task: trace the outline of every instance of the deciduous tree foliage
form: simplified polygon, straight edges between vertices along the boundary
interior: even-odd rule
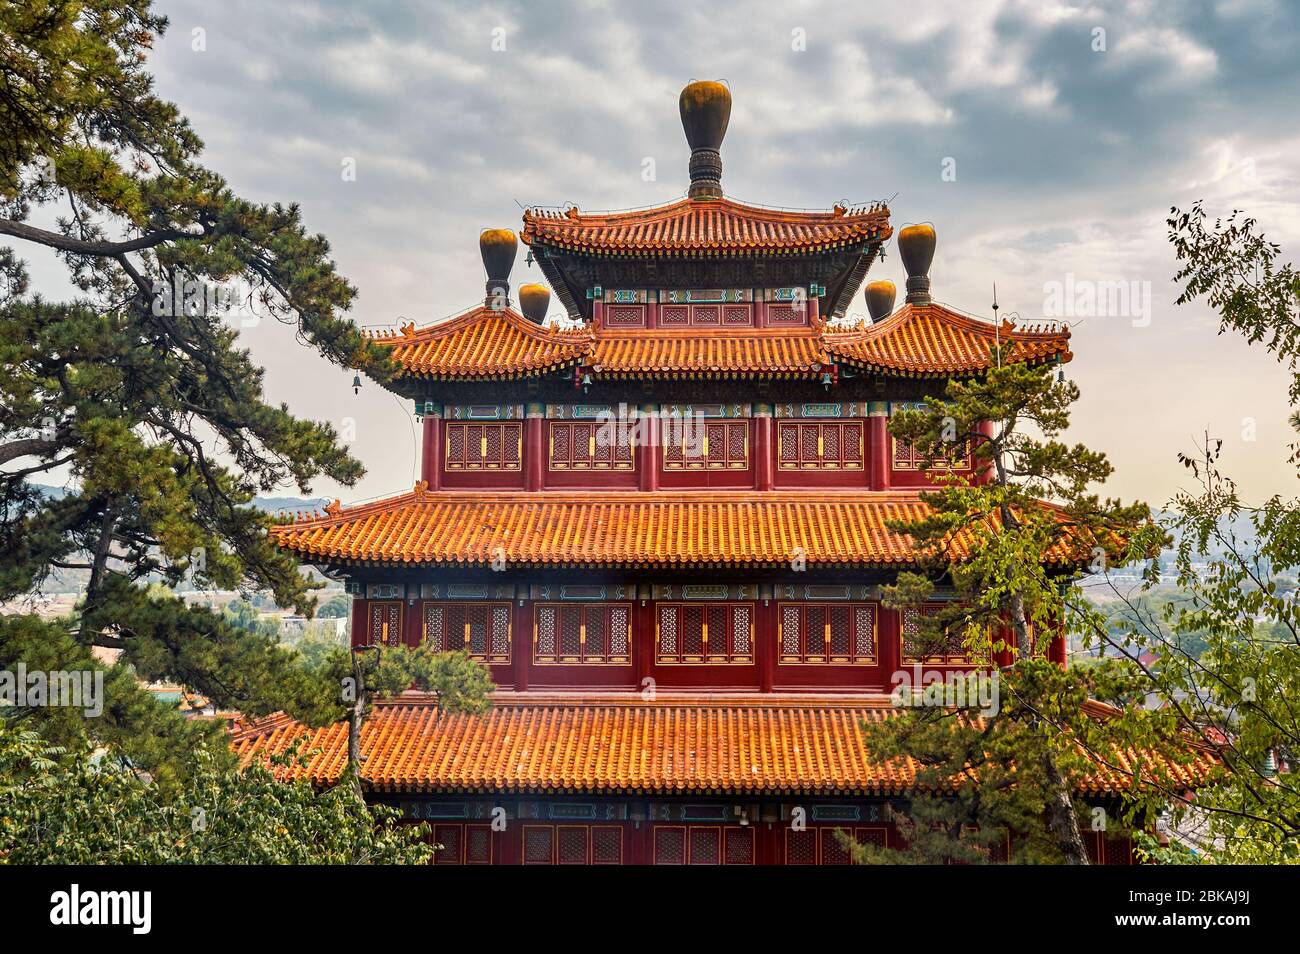
[[[1098,627],[1089,637],[1129,656],[1141,671],[1147,691],[1193,735],[1218,748],[1224,769],[1214,784],[1198,792],[1194,805],[1174,803],[1172,827],[1197,845],[1196,860],[1233,863],[1294,863],[1300,860],[1300,788],[1295,771],[1300,752],[1300,612],[1293,591],[1280,590],[1273,577],[1300,571],[1300,500],[1277,495],[1257,504],[1244,500],[1225,469],[1223,441],[1207,436],[1203,445],[1179,457],[1193,483],[1170,502],[1163,523],[1178,542],[1174,551],[1177,583],[1189,598],[1164,604],[1158,614],[1140,611],[1141,593],[1115,592],[1130,608],[1118,633]],[[1179,260],[1180,304],[1203,301],[1219,314],[1222,331],[1234,331],[1276,355],[1292,371],[1291,404],[1300,396],[1300,277],[1252,219],[1238,212],[1211,222],[1199,201],[1188,212],[1173,208],[1167,221],[1169,237]],[[1167,860],[1192,860],[1177,842],[1157,856]],[[1297,443],[1280,452],[1297,464]],[[1151,650],[1145,662],[1137,658],[1143,650]]]
[[[265,767],[232,768],[209,747],[200,746],[190,754],[183,788],[171,796],[117,765],[94,765],[86,757],[67,758],[32,731],[11,729],[0,722],[0,864],[415,864],[428,862],[434,853],[427,825],[398,823],[396,810],[363,805],[342,788],[317,793],[305,782],[283,783]]]

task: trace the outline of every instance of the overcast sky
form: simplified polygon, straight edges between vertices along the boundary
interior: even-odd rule
[[[1286,375],[1264,351],[1223,335],[1205,308],[1173,306],[1175,265],[1164,232],[1168,209],[1204,198],[1211,212],[1247,209],[1289,254],[1300,246],[1296,188],[1300,173],[1300,43],[1296,5],[1240,0],[1215,3],[826,3],[671,3],[286,2],[157,0],[172,22],[152,61],[161,94],[177,103],[206,142],[206,161],[250,200],[300,202],[308,227],[328,236],[341,271],[361,290],[354,315],[361,325],[424,324],[465,309],[483,295],[476,237],[482,227],[519,227],[520,205],[575,203],[587,211],[661,203],[684,193],[688,152],[677,116],[677,93],[691,78],[725,79],[735,102],[723,151],[725,191],[735,198],[773,205],[824,208],[838,201],[890,200],[894,225],[932,220],[939,235],[932,275],[936,299],[987,316],[995,281],[1003,314],[1042,317],[1051,282],[1138,282],[1151,289],[1151,315],[1075,317],[1071,375],[1084,391],[1070,436],[1109,453],[1118,470],[1109,490],[1162,504],[1184,479],[1175,457],[1206,431],[1225,440],[1226,464],[1250,497],[1294,492],[1295,470],[1286,464]],[[268,371],[268,394],[302,414],[356,425],[353,449],[370,471],[357,489],[318,488],[351,501],[406,490],[413,482],[416,443],[408,407],[370,382],[354,397],[350,375],[316,358],[280,327],[254,327],[243,335]],[[871,276],[903,281],[893,247]],[[542,279],[519,255],[513,282]],[[342,176],[346,160],[355,160],[355,182]]]

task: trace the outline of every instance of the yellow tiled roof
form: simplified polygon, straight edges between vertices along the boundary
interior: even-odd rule
[[[817,375],[824,364],[840,361],[881,372],[915,376],[977,373],[990,365],[990,350],[999,336],[993,325],[936,305],[905,305],[884,321],[850,330],[830,330],[825,328],[652,330],[564,329],[537,325],[511,309],[495,310],[482,305],[449,320],[417,330],[412,326],[374,338],[375,344],[391,349],[391,357],[409,375],[446,379],[502,379],[549,373],[575,363],[591,368],[595,375],[714,377]],[[1011,360],[1070,360],[1068,329],[1014,328],[1004,323],[999,334],[1004,345],[1015,342]]]
[[[530,209],[525,212],[522,240],[529,245],[550,245],[591,254],[688,255],[712,256],[763,253],[807,253],[890,238],[889,211],[882,205],[853,208],[838,206],[828,211],[790,211],[748,205],[728,198],[707,201],[685,199],[653,208],[620,212],[582,213],[576,209],[553,212]]]
[[[651,703],[633,698],[519,697],[499,700],[486,715],[442,714],[431,701],[379,703],[362,729],[363,781],[377,791],[410,792],[748,793],[891,794],[906,792],[915,782],[916,764],[907,759],[878,763],[867,750],[861,722],[887,718],[896,711],[884,699],[843,701],[807,697],[769,700],[664,699]],[[321,786],[338,781],[347,762],[347,728],[345,722],[314,730],[281,716],[244,726],[233,734],[233,747],[243,763],[281,752],[298,739],[307,764],[278,770],[283,778],[304,778]],[[1101,766],[1079,788],[1091,794],[1115,793],[1130,787],[1138,753],[1124,752],[1112,758],[1116,768]],[[1190,764],[1167,763],[1171,779],[1190,788],[1200,783],[1217,763],[1209,753],[1198,750]]]
[[[400,332],[374,337],[375,344],[391,348],[390,357],[409,374],[437,378],[501,378],[548,372],[581,361],[591,351],[591,335],[584,331],[565,331],[539,325],[510,309],[494,309],[481,305],[449,320],[418,330],[408,324]]]
[[[823,343],[832,358],[877,371],[918,376],[938,376],[981,369],[989,367],[991,350],[999,340],[1004,348],[1010,345],[1009,360],[1036,362],[1054,358],[1067,363],[1071,358],[1068,328],[1019,328],[1004,322],[1000,328],[934,303],[926,305],[905,304],[886,319],[853,331],[826,333]]]
[[[451,491],[429,492],[421,482],[411,493],[351,508],[330,507],[325,515],[308,515],[271,529],[276,543],[308,560],[430,564],[486,565],[502,559],[513,565],[784,565],[799,556],[810,566],[906,566],[916,562],[911,538],[887,529],[887,520],[916,520],[930,512],[916,492],[786,491],[743,496],[728,492],[540,491],[471,492]],[[1063,561],[1078,558],[1063,542],[1056,557]],[[958,535],[951,550],[956,557],[963,553],[964,537]]]

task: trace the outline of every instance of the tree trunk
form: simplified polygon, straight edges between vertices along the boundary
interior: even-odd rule
[[[1043,757],[1043,769],[1052,793],[1048,808],[1048,818],[1049,828],[1055,835],[1068,864],[1089,865],[1090,861],[1080,833],[1069,786],[1057,767],[1049,751]]]
[[[1016,593],[1010,597],[1010,611],[1012,623],[1016,638],[1018,658],[1027,660],[1031,658],[1032,650],[1028,623],[1025,611],[1023,595]]]
[[[364,671],[358,656],[353,653],[353,677],[355,684],[355,701],[348,714],[348,744],[347,771],[353,793],[358,801],[364,803],[361,774],[361,764],[364,758],[361,752],[361,728],[364,720],[367,698]]]

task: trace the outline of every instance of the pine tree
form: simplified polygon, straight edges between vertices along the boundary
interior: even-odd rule
[[[263,396],[263,376],[224,317],[230,308],[256,309],[338,366],[359,367],[382,381],[393,368],[346,316],[356,291],[335,269],[326,240],[305,230],[298,207],[247,202],[200,161],[201,141],[175,106],[156,97],[146,65],[149,49],[167,25],[146,0],[41,0],[0,5],[0,237],[16,244],[0,252],[0,482],[0,602],[35,593],[55,573],[78,574],[87,582],[75,616],[56,622],[9,616],[0,623],[0,655],[12,658],[36,643],[62,649],[62,669],[88,665],[90,647],[113,647],[142,679],[182,682],[222,707],[254,715],[282,709],[316,723],[343,717],[347,710],[337,681],[340,662],[308,669],[272,640],[149,584],[270,592],[279,605],[310,614],[317,586],[267,537],[272,518],[249,505],[253,497],[291,484],[304,494],[322,476],[350,486],[364,474],[329,424],[296,417]],[[84,721],[80,733],[112,736],[142,767],[155,768],[189,749],[195,730],[176,729],[169,755],[145,731]],[[78,291],[72,300],[52,301],[32,293],[20,251],[54,250]],[[119,722],[142,704],[120,683]],[[40,487],[41,481],[67,483],[59,494]],[[49,713],[26,711],[21,717],[50,720]]]
[[[921,495],[931,510],[924,518],[890,525],[913,538],[919,566],[884,591],[885,604],[916,615],[917,657],[941,655],[955,648],[980,671],[987,688],[962,700],[909,708],[899,717],[866,726],[872,751],[881,759],[907,756],[919,762],[918,791],[901,822],[911,836],[913,858],[969,862],[983,859],[1010,834],[1016,860],[1087,863],[1075,797],[1078,783],[1106,763],[1116,750],[1134,745],[1168,749],[1169,725],[1135,706],[1133,674],[1119,665],[1066,670],[1045,658],[1048,643],[1060,635],[1075,574],[1082,568],[1096,570],[1146,554],[1161,541],[1145,504],[1103,500],[1091,488],[1108,477],[1112,468],[1103,453],[1059,440],[1079,391],[1073,383],[1052,381],[1052,368],[1014,360],[1014,351],[1003,350],[983,378],[950,382],[943,398],[929,398],[922,408],[899,412],[890,423],[894,438],[913,447],[937,486]],[[1158,800],[1149,789],[1145,801],[1130,800],[1120,814],[1147,816]],[[949,465],[970,454],[976,477],[957,476]],[[940,587],[948,591],[937,612],[919,613]],[[1097,699],[1119,702],[1118,710],[1100,710]],[[864,859],[883,857],[878,848],[858,851]]]

